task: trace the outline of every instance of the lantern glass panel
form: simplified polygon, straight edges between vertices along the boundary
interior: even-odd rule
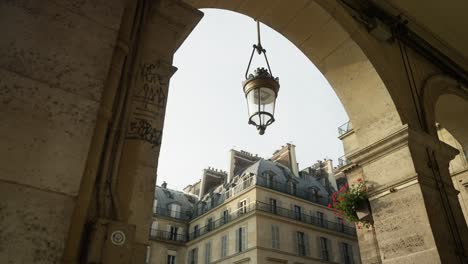
[[[269,122],[272,117],[264,113],[266,112],[273,116],[274,115],[275,105],[276,96],[274,91],[269,88],[262,87],[260,88],[254,89],[249,92],[247,96],[247,100],[249,113],[249,116],[253,118],[250,119],[258,125],[263,125]]]

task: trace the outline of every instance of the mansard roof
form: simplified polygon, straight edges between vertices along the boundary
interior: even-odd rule
[[[167,209],[171,203],[175,203],[181,205],[181,211],[185,211],[192,210],[193,206],[199,199],[195,196],[179,191],[167,188],[159,187],[161,186],[156,186],[155,193],[155,198],[157,201],[157,206],[163,208]]]

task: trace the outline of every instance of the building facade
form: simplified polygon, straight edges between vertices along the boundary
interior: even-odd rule
[[[274,154],[271,159],[266,160],[243,151],[231,150],[231,165],[229,173],[210,168],[204,171],[202,179],[194,184],[186,187],[183,192],[169,189],[165,183],[156,187],[155,201],[153,209],[154,217],[150,233],[152,243],[149,262],[153,264],[178,263],[297,263],[360,263],[359,251],[354,224],[347,223],[335,215],[327,206],[330,194],[336,189],[331,161],[318,162],[313,166],[299,172],[293,145],[288,144]]]

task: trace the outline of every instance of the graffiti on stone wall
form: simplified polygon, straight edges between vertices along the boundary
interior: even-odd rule
[[[145,119],[135,118],[136,119],[131,121],[127,135],[127,139],[136,139],[143,140],[151,144],[153,148],[159,146],[160,146],[162,137],[162,131],[155,128]]]
[[[160,70],[161,71],[160,67],[156,64],[150,63],[143,63],[139,66],[139,70],[141,85],[136,91],[134,96],[134,100],[140,102],[145,109],[150,109],[152,105],[158,109],[153,109],[155,110],[164,109],[166,104],[166,95],[165,91],[164,91],[168,84],[164,79],[168,79],[161,76]]]
[[[164,116],[166,106],[168,82],[170,74],[169,72],[170,68],[159,63],[140,63],[138,70],[135,90],[133,94],[132,113],[126,138],[129,139],[134,139],[143,140],[151,144],[152,148],[160,146],[162,134],[162,128],[155,127],[162,123]]]

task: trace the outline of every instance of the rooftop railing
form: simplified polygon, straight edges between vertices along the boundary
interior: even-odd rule
[[[192,217],[191,218],[192,214],[190,211],[179,211],[171,210],[166,208],[160,207],[156,207],[155,210],[153,208],[153,214],[156,216],[163,216],[179,220],[185,221],[189,221]]]
[[[341,136],[345,134],[353,129],[352,125],[353,124],[349,121],[344,124],[338,127],[338,135]]]
[[[150,239],[153,240],[161,240],[170,241],[178,243],[183,243],[187,242],[187,236],[184,234],[180,234],[172,232],[164,231],[165,230],[150,229]]]
[[[258,176],[259,180],[256,183],[256,185],[275,190],[284,193],[291,195],[310,201],[314,202],[319,203],[321,197],[318,192],[313,190],[313,188],[309,189],[300,188],[296,184],[295,188],[292,182],[288,183],[272,180],[265,176]]]

